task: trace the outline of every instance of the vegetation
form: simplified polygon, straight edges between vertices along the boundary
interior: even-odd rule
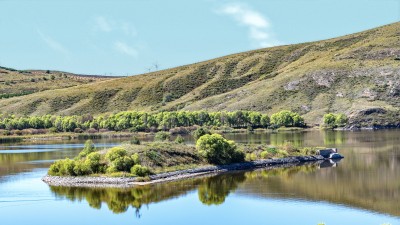
[[[54,162],[50,167],[48,174],[59,176],[81,176],[95,174],[105,174],[109,176],[147,176],[154,173],[193,168],[209,164],[214,164],[221,165],[239,162],[243,162],[245,159],[249,161],[257,159],[303,155],[311,155],[316,154],[316,148],[298,148],[289,142],[279,146],[259,145],[251,145],[237,144],[233,141],[227,140],[219,134],[205,134],[198,139],[195,147],[191,145],[187,145],[180,141],[169,142],[166,138],[161,142],[153,142],[141,144],[126,144],[108,149],[107,151],[98,152],[91,140],[86,141],[85,145],[82,151],[73,159],[68,158]]]
[[[331,113],[327,113],[329,114],[325,114],[323,118],[324,125],[330,128],[342,127],[346,125],[348,121],[348,119],[346,115],[342,113],[337,114]]]
[[[224,138],[218,134],[205,134],[198,139],[196,143],[196,147],[200,155],[206,159],[209,163],[222,165],[223,164],[227,164],[244,161],[244,152],[237,150],[237,148],[234,141],[229,141]]]
[[[84,131],[91,133],[97,133],[100,129],[111,131],[156,131],[160,130],[165,131],[180,127],[205,126],[211,126],[218,127],[225,126],[235,128],[245,128],[249,126],[253,128],[265,128],[270,125],[274,127],[287,126],[304,126],[304,119],[296,113],[288,111],[284,111],[274,114],[270,124],[268,115],[249,111],[219,112],[193,111],[195,112],[182,111],[172,112],[149,113],[143,112],[128,111],[110,115],[94,117],[89,114],[78,116],[54,116],[50,115],[23,117],[0,115],[0,129],[11,130],[38,129],[48,129],[52,132],[70,132],[81,133]],[[210,132],[205,128],[201,128],[193,132],[195,139],[197,139],[202,135]],[[158,133],[155,139],[164,140],[169,138],[166,133]],[[286,116],[288,118],[280,118]],[[182,132],[187,133],[188,131]]]
[[[363,126],[380,125],[391,124],[398,125],[398,120],[394,113],[399,111],[398,91],[397,87],[399,63],[395,58],[399,55],[400,43],[398,39],[399,22],[371,30],[328,40],[254,50],[197,63],[141,75],[107,80],[103,82],[88,83],[72,86],[86,80],[72,79],[70,75],[51,71],[51,75],[39,70],[40,75],[28,74],[0,69],[5,82],[0,82],[1,93],[20,93],[33,87],[35,93],[27,95],[0,100],[0,113],[11,115],[84,115],[89,113],[96,116],[123,111],[136,110],[148,112],[161,111],[175,111],[182,110],[193,111],[205,109],[212,111],[255,111],[271,115],[284,109],[296,112],[303,116],[307,124],[320,124],[325,113],[352,112],[351,122],[364,116],[357,113],[365,110],[375,108],[387,110],[378,121],[374,117],[367,121],[359,121]],[[34,78],[37,82],[31,83],[29,78]],[[268,118],[261,125],[268,124]],[[252,118],[256,121],[260,118],[256,116]],[[52,75],[56,76],[54,80],[50,79]],[[63,88],[64,82],[69,88]]]
[[[283,127],[281,126],[288,127],[305,127],[304,120],[298,113],[296,113],[286,110],[282,110],[284,111],[281,111],[272,115],[271,118],[271,123],[276,126],[279,127]]]

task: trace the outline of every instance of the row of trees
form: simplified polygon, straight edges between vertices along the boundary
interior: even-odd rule
[[[90,115],[76,116],[54,116],[50,115],[26,117],[4,116],[0,116],[0,129],[5,129],[10,130],[17,129],[19,130],[31,128],[38,129],[52,129],[56,132],[74,132],[77,128],[82,130],[95,129],[105,129],[115,131],[129,130],[132,131],[146,131],[150,129],[167,130],[177,127],[187,127],[196,125],[201,126],[228,126],[234,128],[264,128],[272,126],[276,127],[285,126],[289,127],[294,126],[304,126],[304,120],[299,114],[285,110],[274,114],[270,118],[267,114],[263,114],[259,112],[248,111],[218,112],[196,111],[191,112],[187,111],[163,112],[153,113],[130,111],[122,112],[105,116],[94,117]]]

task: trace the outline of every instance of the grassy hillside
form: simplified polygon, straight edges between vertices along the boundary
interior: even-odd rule
[[[268,48],[231,55],[198,63],[141,75],[102,81],[67,88],[45,91],[29,95],[0,100],[0,111],[4,113],[39,115],[48,113],[65,115],[86,113],[99,114],[124,110],[143,110],[148,111],[171,110],[193,110],[206,109],[211,111],[222,110],[252,110],[271,113],[284,109],[292,110],[305,115],[307,123],[320,123],[323,114],[327,112],[344,112],[352,118],[357,118],[361,115],[373,115],[367,123],[376,123],[374,115],[385,118],[388,114],[391,120],[397,120],[400,101],[400,23],[395,23],[386,26],[342,37],[322,41]]]
[[[18,70],[10,68],[4,67],[0,67],[0,99],[8,98],[30,94],[41,91],[57,89],[69,87],[76,86],[101,80],[107,80],[105,79],[116,78],[114,77],[108,77],[85,75],[79,75],[65,72],[55,71],[31,70]]]

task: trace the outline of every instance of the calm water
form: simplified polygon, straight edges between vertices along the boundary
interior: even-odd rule
[[[76,156],[84,144],[71,142],[18,144],[0,145],[0,224],[59,224],[251,224],[307,224],[315,225],[322,221],[329,225],[356,225],[379,225],[385,223],[400,225],[400,130],[387,130],[385,131],[338,132],[309,132],[266,134],[245,134],[225,135],[236,142],[279,144],[288,141],[305,146],[322,146],[337,147],[346,158],[338,163],[310,164],[292,168],[271,170],[260,170],[231,173],[149,186],[126,189],[102,189],[50,187],[39,179],[46,174],[49,164],[56,159]],[[116,145],[122,141],[98,140],[97,145],[100,149]]]

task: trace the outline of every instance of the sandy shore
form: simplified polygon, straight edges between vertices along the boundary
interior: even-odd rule
[[[149,176],[150,181],[142,182],[138,181],[137,177],[111,177],[101,176],[97,177],[83,176],[78,176],[74,177],[68,176],[64,177],[47,175],[41,179],[50,186],[63,186],[86,187],[129,187],[139,185],[144,185],[162,182],[166,182],[176,180],[194,177],[203,176],[211,174],[242,170],[247,170],[259,168],[265,168],[269,169],[283,167],[288,167],[301,165],[308,162],[323,162],[324,158],[318,154],[314,156],[305,156],[289,157],[277,159],[272,159],[258,160],[250,162],[237,163],[228,165],[216,166],[211,166],[193,169],[183,170],[171,172],[157,174]]]

